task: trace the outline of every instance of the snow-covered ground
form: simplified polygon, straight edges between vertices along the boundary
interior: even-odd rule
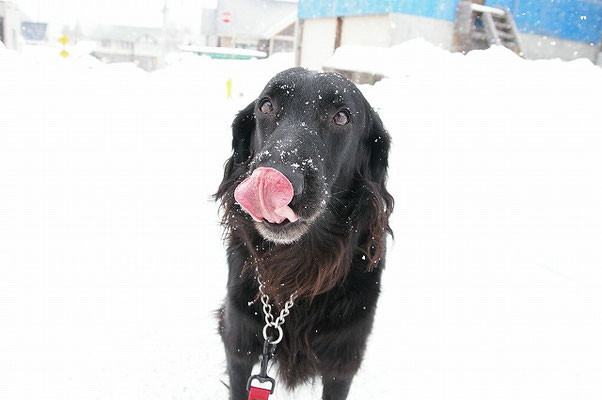
[[[226,271],[216,205],[208,199],[220,182],[222,164],[229,155],[229,125],[235,112],[253,99],[273,73],[292,65],[292,57],[281,55],[265,61],[216,61],[189,57],[151,75],[129,65],[104,65],[82,55],[64,60],[52,52],[16,54],[0,48],[0,399],[123,400],[226,398],[223,352],[212,313],[224,295]],[[501,399],[602,399],[602,123],[600,117],[602,70],[586,61],[525,61],[500,48],[463,55],[447,53],[416,40],[395,48],[390,78],[361,89],[380,112],[394,140],[389,186],[397,201],[393,222],[396,238],[390,247],[380,306],[365,361],[352,389],[350,399],[464,400]],[[318,385],[287,394],[278,387],[274,399],[318,399]],[[226,79],[233,77],[235,98],[226,100]]]

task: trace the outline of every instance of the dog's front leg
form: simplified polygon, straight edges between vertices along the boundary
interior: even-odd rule
[[[350,389],[353,377],[344,377],[338,376],[322,375],[323,389],[322,400],[346,400]]]
[[[252,359],[248,357],[240,357],[231,353],[232,352],[227,351],[227,371],[229,376],[230,390],[230,400],[248,400],[248,393],[246,389],[247,380],[251,374],[254,363]]]
[[[251,374],[253,366],[258,360],[259,354],[261,354],[261,342],[258,337],[261,331],[259,323],[244,313],[240,312],[241,305],[238,306],[229,300],[219,312],[219,330],[225,349],[227,365],[227,371],[229,378],[230,400],[248,400],[248,395],[246,385],[247,381]]]
[[[346,400],[354,377],[359,369],[363,358],[367,337],[372,325],[372,317],[358,320],[344,328],[325,333],[314,338],[313,347],[320,361],[318,369],[322,378],[323,385],[322,400]]]

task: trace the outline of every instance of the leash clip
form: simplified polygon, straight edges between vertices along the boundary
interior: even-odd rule
[[[267,371],[269,362],[273,357],[276,345],[267,339],[264,342],[263,351],[261,357],[261,365],[259,374],[253,375],[250,376],[247,382],[246,388],[249,393],[249,400],[268,400],[268,396],[274,392],[275,386],[275,380],[267,375]],[[252,383],[256,380],[262,384],[268,382],[270,383],[270,389],[265,389],[253,386]]]

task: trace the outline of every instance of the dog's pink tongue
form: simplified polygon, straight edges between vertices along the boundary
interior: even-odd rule
[[[281,223],[286,219],[292,222],[298,221],[298,217],[295,213],[288,205],[293,198],[294,192],[291,182],[281,173],[277,169],[261,167],[253,171],[252,175],[239,184],[234,193],[235,200],[252,216],[254,220],[260,222],[264,219],[272,223]]]

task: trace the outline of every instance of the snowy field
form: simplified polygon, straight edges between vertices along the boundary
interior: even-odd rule
[[[227,399],[224,355],[212,315],[225,293],[226,269],[216,206],[209,198],[220,181],[223,163],[229,155],[229,125],[236,111],[249,103],[273,74],[291,65],[292,57],[281,55],[265,61],[215,61],[188,57],[150,75],[127,64],[105,65],[81,55],[64,60],[52,52],[27,51],[21,56],[0,48],[0,400],[78,400]],[[602,399],[602,70],[587,61],[525,61],[500,48],[463,55],[447,53],[416,40],[395,48],[389,79],[361,88],[384,120],[394,140],[389,186],[397,202],[392,223],[397,238],[391,242],[381,301],[365,362],[352,387],[350,399],[421,400]],[[274,399],[319,399],[318,385],[287,393],[277,387]],[[235,98],[226,100],[226,78],[233,77]]]

